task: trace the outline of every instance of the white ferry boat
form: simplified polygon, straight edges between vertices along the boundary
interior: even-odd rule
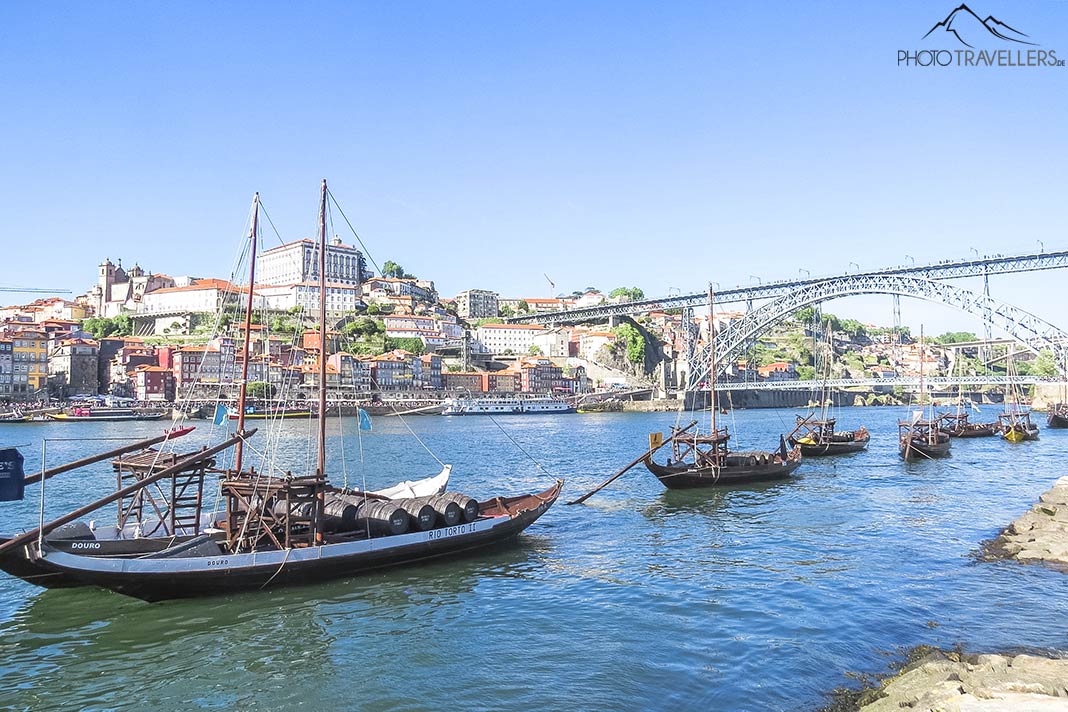
[[[546,396],[525,398],[453,398],[445,400],[442,415],[478,415],[543,414],[572,413],[576,410],[566,402]]]

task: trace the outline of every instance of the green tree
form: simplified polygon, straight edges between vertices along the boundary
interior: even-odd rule
[[[258,399],[264,399],[274,397],[276,389],[274,385],[268,382],[256,381],[252,381],[247,384],[246,393],[249,398]]]
[[[506,318],[514,316],[514,311],[510,305],[505,305],[499,308],[499,312],[501,316]]]
[[[386,261],[383,266],[382,273],[383,277],[398,278],[414,278],[414,275],[406,273],[400,265],[392,261]]]
[[[796,369],[800,380],[813,380],[815,377],[815,369],[813,366],[805,365],[799,365]]]
[[[525,313],[530,311],[530,307],[526,300],[520,300],[517,305],[518,311]]]
[[[638,301],[644,299],[644,291],[637,287],[628,288],[624,287],[617,287],[610,292],[608,296],[611,298],[623,297],[627,301]]]
[[[625,346],[628,361],[636,364],[644,362],[645,354],[645,339],[641,332],[632,325],[628,323],[623,323],[614,330],[617,340]]]
[[[413,337],[385,337],[384,343],[386,351],[391,351],[396,349],[400,349],[419,355],[423,354],[425,348],[421,339]]]
[[[543,351],[539,346],[535,345],[531,345],[528,350],[528,354],[534,356],[539,356],[543,355]]]
[[[979,339],[976,334],[969,332],[947,332],[932,339],[935,343],[944,344],[949,344],[976,341]]]
[[[1017,364],[1017,372],[1023,375],[1050,377],[1058,375],[1058,369],[1052,353],[1044,348],[1032,361],[1028,362],[1024,361]]]

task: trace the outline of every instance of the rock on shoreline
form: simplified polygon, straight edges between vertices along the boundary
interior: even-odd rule
[[[1040,496],[1040,501],[1006,528],[991,544],[990,553],[1027,562],[1041,561],[1068,567],[1068,477],[1061,477],[1052,488]]]
[[[965,655],[955,652],[935,651],[906,666],[898,675],[882,681],[881,688],[862,691],[854,703],[864,712],[885,712],[907,710],[1036,712],[1050,710],[1068,711],[1068,659],[1049,658],[1033,655]]]

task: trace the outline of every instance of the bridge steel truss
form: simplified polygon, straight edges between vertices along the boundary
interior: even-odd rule
[[[793,380],[750,382],[717,382],[716,391],[739,390],[811,390],[824,386],[835,389],[858,387],[916,387],[920,385],[919,376],[902,376],[900,377],[879,378],[812,380]],[[1003,386],[1045,384],[1055,384],[1068,385],[1061,378],[1055,377],[1027,376],[949,376],[951,377],[925,377],[924,382],[931,390],[942,391],[959,386],[975,386],[998,385]]]
[[[984,323],[1006,334],[1032,352],[1048,349],[1061,370],[1068,354],[1068,333],[1028,312],[985,295],[972,292],[941,281],[895,273],[877,274],[865,273],[843,276],[794,288],[778,298],[752,310],[715,336],[717,377],[748,350],[760,335],[801,308],[841,297],[869,294],[894,294],[948,305],[980,318]],[[700,390],[709,380],[709,354],[707,345],[696,350],[688,372],[688,390]]]
[[[802,290],[834,280],[849,280],[899,276],[938,281],[972,277],[987,277],[994,275],[1068,268],[1068,250],[1005,256],[984,257],[972,260],[949,261],[938,264],[908,265],[842,275],[783,280],[751,286],[717,290],[715,297],[717,305],[743,303],[782,297],[795,290]],[[612,317],[645,313],[651,311],[708,306],[708,292],[604,305],[589,308],[520,316],[507,319],[508,323],[523,323],[532,322],[544,325],[572,324],[587,321],[603,321]]]

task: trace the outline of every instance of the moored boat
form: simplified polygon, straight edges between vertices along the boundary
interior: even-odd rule
[[[1047,414],[1047,424],[1049,428],[1059,429],[1068,428],[1068,403],[1059,403],[1051,405]]]
[[[664,486],[673,489],[682,489],[747,483],[788,478],[801,463],[802,453],[799,444],[789,451],[781,435],[778,452],[759,451],[731,452],[728,447],[730,435],[727,428],[718,428],[716,422],[718,407],[716,402],[715,385],[717,373],[713,311],[714,296],[710,286],[708,295],[709,303],[708,335],[709,351],[709,395],[710,431],[704,435],[696,431],[689,433],[690,428],[673,428],[670,437],[664,442],[661,433],[650,434],[650,450],[641,460],[648,470],[653,473]],[[668,442],[672,446],[672,456],[666,464],[655,463],[653,453]]]
[[[899,456],[906,461],[919,461],[929,459],[943,458],[949,456],[951,447],[951,437],[940,429],[940,420],[927,420],[916,419],[909,421],[899,421]]]
[[[1016,443],[1035,440],[1039,440],[1039,427],[1031,421],[1030,411],[1013,410],[999,415],[999,424],[1002,437],[1009,442]]]
[[[459,493],[391,500],[387,496],[340,491],[327,481],[326,419],[327,341],[312,358],[318,363],[317,460],[314,470],[303,477],[243,467],[244,443],[255,431],[244,431],[249,340],[245,338],[239,387],[237,433],[219,444],[184,457],[172,455],[168,463],[157,463],[155,456],[138,459],[131,481],[114,493],[36,529],[14,536],[0,545],[0,557],[15,551],[42,569],[83,585],[95,585],[150,601],[260,589],[272,586],[307,583],[357,574],[364,571],[464,553],[513,538],[553,506],[563,485],[560,479],[542,492],[479,501]],[[199,535],[143,556],[118,558],[63,550],[46,538],[60,527],[114,502],[126,513],[149,511],[142,500],[158,490],[171,491],[170,507],[200,507],[206,471],[219,472],[207,462],[219,452],[234,447],[234,465],[221,471],[220,491],[225,515]],[[326,219],[328,190],[323,180],[319,216],[319,330],[326,329]],[[259,199],[256,195],[252,217],[249,284],[255,284],[255,260],[258,231]],[[244,333],[250,333],[254,290],[249,288]],[[179,515],[171,513],[172,531]]]
[[[452,398],[445,401],[441,414],[449,416],[460,415],[501,415],[574,413],[576,409],[566,402],[547,396],[531,396],[533,397],[485,398]]]
[[[799,447],[804,457],[844,454],[859,452],[867,448],[871,435],[864,426],[852,431],[835,431],[836,419],[830,418],[823,420],[814,419],[812,415],[805,418],[798,416],[796,429],[788,436],[787,441],[790,445]]]
[[[971,438],[988,437],[996,435],[1000,429],[998,423],[970,423],[967,411],[957,413],[944,413],[939,416],[941,430],[952,438]]]
[[[161,411],[144,411],[133,409],[119,408],[74,407],[67,412],[46,414],[47,418],[54,421],[61,422],[110,422],[133,421],[148,421],[161,419],[165,413]]]

